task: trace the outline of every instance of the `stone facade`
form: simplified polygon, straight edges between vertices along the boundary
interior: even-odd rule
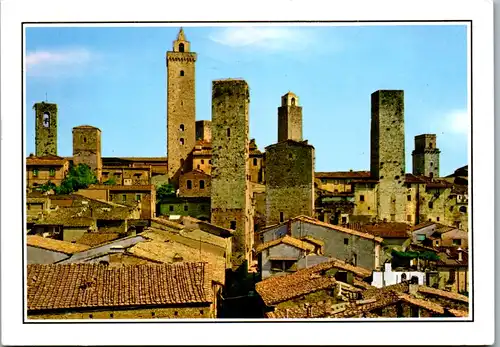
[[[69,162],[67,159],[60,157],[47,156],[43,157],[37,157],[31,156],[26,159],[26,183],[29,190],[38,186],[45,184],[49,181],[59,186],[69,170]]]
[[[151,180],[151,171],[149,168],[133,167],[121,167],[118,166],[114,167],[104,168],[102,172],[102,182],[104,183],[109,180],[114,182],[114,184],[119,185],[146,185],[150,184]]]
[[[167,143],[168,165],[168,172],[170,183],[177,187],[180,174],[191,170],[190,156],[195,144],[195,64],[197,57],[196,53],[190,52],[190,44],[184,36],[182,28],[173,44],[173,51],[167,52],[167,73],[168,77],[167,90]]]
[[[415,148],[412,153],[413,165],[413,175],[422,175],[430,177],[439,177],[439,165],[440,151],[437,147],[435,134],[423,134],[415,137]]]
[[[278,142],[289,140],[302,141],[302,108],[299,104],[299,100],[295,93],[289,92],[281,97],[281,105],[278,109]]]
[[[179,197],[210,197],[211,187],[211,176],[204,173],[204,172],[196,170],[180,175],[179,184]]]
[[[270,225],[283,222],[299,215],[314,216],[314,147],[304,142],[297,142],[292,140],[289,140],[266,147],[266,225]]]
[[[198,120],[200,121],[196,121],[196,141],[201,140],[207,142],[211,142],[212,138],[211,133],[211,121],[207,120]]]
[[[101,144],[101,130],[92,126],[85,125],[81,126],[73,127],[73,164],[76,166],[80,164],[87,164],[95,173],[98,181],[101,181],[102,169]]]
[[[405,177],[405,145],[404,122],[404,92],[399,90],[380,90],[372,94],[371,99],[371,177],[379,180],[377,202],[378,217],[383,220],[398,222],[403,222],[406,220],[405,209],[405,202],[406,192],[404,187]]]
[[[43,156],[50,155],[57,156],[57,123],[58,109],[56,104],[41,102],[34,105],[36,119],[35,126],[35,150],[36,156]]]
[[[212,160],[212,171],[211,223],[223,227],[235,230],[233,241],[233,253],[236,267],[246,260],[250,260],[253,240],[252,219],[248,160],[249,156],[249,89],[245,80],[229,79],[213,81],[212,98],[212,135],[213,139]]]

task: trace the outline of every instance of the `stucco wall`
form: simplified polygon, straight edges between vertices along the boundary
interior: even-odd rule
[[[69,255],[63,253],[30,246],[27,246],[27,258],[28,264],[52,264],[67,258],[69,258]]]
[[[271,258],[275,257],[280,258],[293,258],[297,260],[303,256],[303,251],[295,247],[289,245],[283,244],[279,244],[262,251],[261,255],[262,257],[262,262],[261,275],[263,279],[270,277],[277,274],[285,274],[289,272],[277,271],[273,271],[271,268]]]

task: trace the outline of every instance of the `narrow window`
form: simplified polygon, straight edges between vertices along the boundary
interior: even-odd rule
[[[201,163],[202,164],[204,164],[204,160],[202,158]]]
[[[344,245],[348,245],[349,241],[348,238],[344,238]]]
[[[461,246],[461,239],[453,239],[453,245],[457,246]]]
[[[204,314],[204,310],[200,310],[200,314],[203,315]]]
[[[205,188],[205,184],[204,180],[200,180],[199,185],[200,189],[204,189]]]
[[[347,222],[347,218],[346,217],[342,217],[342,224],[346,224]]]
[[[432,209],[433,207],[433,203],[431,200],[428,204],[428,207]]]
[[[467,207],[465,206],[460,206],[459,210],[461,211],[459,212],[466,213],[467,211]]]
[[[412,218],[411,219],[411,215],[407,215],[407,221],[410,222],[411,222]]]
[[[434,174],[433,172],[430,172],[429,176],[431,177],[429,178],[433,178]]]
[[[33,172],[33,176],[35,177],[39,176],[38,175],[39,170],[38,169],[34,169]]]
[[[257,158],[254,158],[253,161],[253,165],[256,166],[257,166]]]
[[[212,164],[212,162],[213,161],[209,160],[209,164]]]
[[[47,128],[49,127],[50,123],[50,114],[47,112],[43,114],[43,126]]]
[[[364,201],[364,195],[360,195],[360,201]]]
[[[292,98],[291,101],[291,105],[294,106],[295,106],[296,103],[295,98]]]
[[[151,312],[151,316],[154,317],[155,316],[155,312]]]
[[[179,52],[184,52],[184,43],[180,43],[179,46]]]
[[[440,217],[438,217],[435,219],[439,222],[440,221]]]
[[[109,200],[112,201],[113,201],[113,197],[114,197],[111,193],[109,196]]]
[[[170,212],[174,211],[174,206],[172,205],[169,206],[169,210]]]
[[[56,169],[52,168],[50,170],[50,176],[53,177],[55,176],[55,170]]]
[[[122,197],[122,201],[125,202],[126,202],[127,198],[126,200],[126,194],[123,194]]]
[[[175,311],[174,314],[174,316],[178,316],[178,311]]]
[[[180,144],[183,145],[184,145],[184,138],[181,138],[180,140]]]
[[[411,195],[407,195],[407,201],[411,201]]]
[[[430,166],[432,167],[433,166],[433,162],[430,162]]]
[[[184,124],[180,124],[180,130],[182,133],[185,129]]]
[[[432,150],[433,146],[433,143],[431,143],[433,142],[429,143],[429,148],[431,148]],[[431,166],[432,166],[432,165],[431,164]]]
[[[227,128],[227,137],[230,137],[230,128]]]
[[[280,212],[280,223],[284,222],[284,213],[282,212]]]
[[[188,205],[184,205],[184,211],[188,211]]]
[[[184,76],[184,72],[182,69],[180,72],[180,76]]]
[[[192,189],[192,181],[191,180],[187,180],[187,189]]]
[[[141,194],[136,194],[136,201],[140,201],[141,199]]]
[[[198,164],[197,167],[197,169],[200,169],[200,164]]]
[[[110,313],[110,318],[113,318],[114,316],[114,314],[112,313]]]
[[[231,221],[230,224],[230,229],[235,230],[236,230],[236,221]]]
[[[83,137],[83,142],[86,143],[87,141],[86,137]]]

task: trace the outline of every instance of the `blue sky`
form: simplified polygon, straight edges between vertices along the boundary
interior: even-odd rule
[[[255,138],[260,149],[277,141],[277,109],[282,95],[289,91],[296,93],[303,108],[303,136],[316,148],[316,171],[370,170],[370,94],[379,89],[404,89],[405,96],[406,171],[411,173],[414,136],[423,133],[436,133],[441,154],[441,175],[446,175],[467,163],[469,117],[467,111],[467,26],[420,26],[199,27],[184,26],[192,51],[199,53],[196,68],[196,108],[198,120],[211,118],[211,81],[215,79],[237,77],[246,79],[250,87],[250,137]],[[58,104],[58,156],[72,156],[72,127],[87,124],[102,129],[102,156],[164,156],[166,152],[166,73],[165,54],[177,36],[178,27],[40,27],[26,29],[26,155],[34,152],[34,102],[47,100]]]

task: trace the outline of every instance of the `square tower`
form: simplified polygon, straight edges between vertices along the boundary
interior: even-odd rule
[[[278,142],[286,141],[287,140],[302,141],[302,108],[299,104],[299,99],[293,92],[289,92],[281,97],[281,105],[278,109]]]
[[[233,265],[241,265],[245,259],[251,261],[251,252],[253,241],[253,234],[251,228],[251,215],[250,188],[248,160],[249,156],[249,89],[246,81],[234,79],[212,81],[212,155],[211,220],[212,224],[235,230],[233,238]]]
[[[173,43],[173,51],[168,51],[166,59],[167,69],[167,139],[168,173],[169,181],[177,187],[180,173],[190,171],[191,167],[189,157],[195,145],[195,64],[197,57],[196,53],[190,52],[190,43],[186,40],[183,29],[181,27],[177,39]]]
[[[207,120],[198,120],[200,121],[196,121],[196,141],[201,140],[207,142],[211,142],[211,137],[212,139],[211,132],[211,121]]]
[[[415,148],[412,153],[413,165],[413,175],[422,175],[433,178],[434,177],[439,177],[439,165],[440,151],[437,147],[436,134],[424,134],[415,136]]]
[[[404,90],[378,90],[371,95],[371,176],[379,181],[377,199],[378,219],[397,222],[405,222],[405,177],[405,145],[404,122]]]
[[[57,156],[57,117],[58,109],[56,104],[42,102],[40,103],[35,103],[34,105],[36,121],[35,124],[35,150],[36,156],[41,156],[52,155]]]
[[[87,125],[81,125],[73,128],[72,132],[73,136],[73,164],[76,166],[80,164],[86,164],[94,171],[99,182],[101,181],[102,169],[101,142],[101,129]]]

